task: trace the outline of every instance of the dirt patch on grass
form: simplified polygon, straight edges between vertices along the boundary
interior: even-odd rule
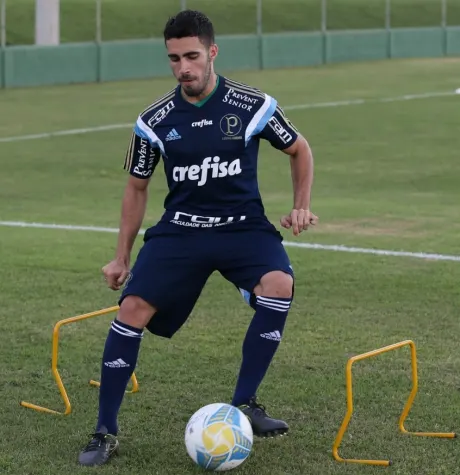
[[[371,236],[381,235],[392,236],[420,236],[427,232],[420,229],[420,222],[415,220],[400,220],[378,219],[371,219],[349,220],[331,223],[320,222],[317,230],[326,233],[349,234]]]

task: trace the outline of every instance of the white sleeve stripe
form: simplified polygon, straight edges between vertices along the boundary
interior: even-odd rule
[[[164,157],[166,156],[163,142],[159,138],[152,129],[145,124],[140,117],[139,117],[136,123],[135,129],[137,133],[141,132],[142,136],[147,139],[151,143],[152,147],[158,147],[161,151]]]
[[[246,145],[248,144],[251,138],[261,132],[264,128],[275,111],[277,106],[277,101],[269,95],[265,94],[265,100],[263,104],[257,113],[256,113],[246,129],[245,140]]]

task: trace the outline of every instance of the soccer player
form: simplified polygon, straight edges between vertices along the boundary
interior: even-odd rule
[[[317,218],[310,210],[310,197],[313,178],[313,159],[309,145],[286,117],[274,98],[254,88],[214,73],[214,62],[218,53],[212,23],[203,13],[187,10],[168,20],[164,30],[165,43],[172,71],[179,84],[141,113],[137,119],[127,153],[124,168],[129,174],[122,203],[121,220],[115,259],[102,269],[110,289],[119,290],[124,285],[119,301],[120,309],[111,326],[103,352],[98,421],[92,438],[78,456],[81,465],[103,465],[118,450],[117,417],[128,382],[135,368],[144,328],[155,335],[171,338],[186,321],[211,273],[217,271],[238,289],[255,312],[243,343],[241,368],[231,403],[241,409],[251,422],[254,434],[261,437],[281,435],[288,431],[288,423],[270,417],[256,399],[256,392],[266,373],[280,342],[293,295],[293,271],[279,233],[266,217],[258,188],[257,173],[258,149],[262,138],[289,156],[293,183],[293,210],[281,219],[281,226],[291,230],[295,236],[317,222]],[[158,223],[145,232],[143,245],[132,268],[130,264],[131,251],[145,214],[148,184],[161,158],[163,162],[169,190],[164,203],[165,211]]]

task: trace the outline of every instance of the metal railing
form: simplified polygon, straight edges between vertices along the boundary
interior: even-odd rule
[[[72,11],[66,1],[61,2],[60,24],[61,42],[99,42],[103,41],[161,37],[162,27],[168,16],[187,8],[202,10],[212,18],[217,34],[249,34],[280,33],[288,31],[325,31],[360,29],[388,29],[396,27],[444,27],[460,25],[460,2],[456,0],[433,0],[429,2],[417,2],[405,0],[359,0],[352,2],[345,0],[253,0],[235,0],[231,2],[203,0],[154,0],[151,11],[145,11],[145,1],[137,0],[122,1],[118,4],[104,0],[85,0]],[[36,2],[30,0],[29,6],[21,1],[19,6],[14,0],[0,0],[0,44],[2,48],[9,45],[34,43],[33,11]],[[24,14],[26,5],[30,11]]]

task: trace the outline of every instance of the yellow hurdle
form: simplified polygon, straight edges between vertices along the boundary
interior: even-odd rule
[[[57,322],[53,330],[52,345],[52,372],[58,387],[65,406],[65,411],[63,412],[57,411],[30,403],[23,401],[19,402],[21,406],[41,412],[62,415],[66,415],[70,414],[72,409],[70,401],[58,370],[58,360],[59,334],[60,328],[65,325],[87,319],[108,314],[119,310],[119,306],[114,306],[105,309],[61,320]],[[140,389],[134,372],[131,378],[132,384],[132,389],[126,393],[135,393]],[[90,385],[99,387],[100,383],[90,379]]]
[[[394,350],[398,349],[405,346],[409,346],[411,351],[412,375],[412,389],[399,420],[399,428],[402,433],[418,436],[445,438],[455,438],[457,433],[417,432],[412,432],[407,430],[404,425],[406,419],[410,411],[418,390],[417,361],[415,343],[411,340],[407,340],[355,356],[349,359],[346,366],[346,382],[347,404],[347,411],[341,426],[337,434],[332,451],[334,459],[339,462],[343,462],[372,465],[385,466],[391,466],[392,460],[345,459],[338,454],[338,450],[348,426],[353,413],[352,373],[352,367],[353,363]]]

